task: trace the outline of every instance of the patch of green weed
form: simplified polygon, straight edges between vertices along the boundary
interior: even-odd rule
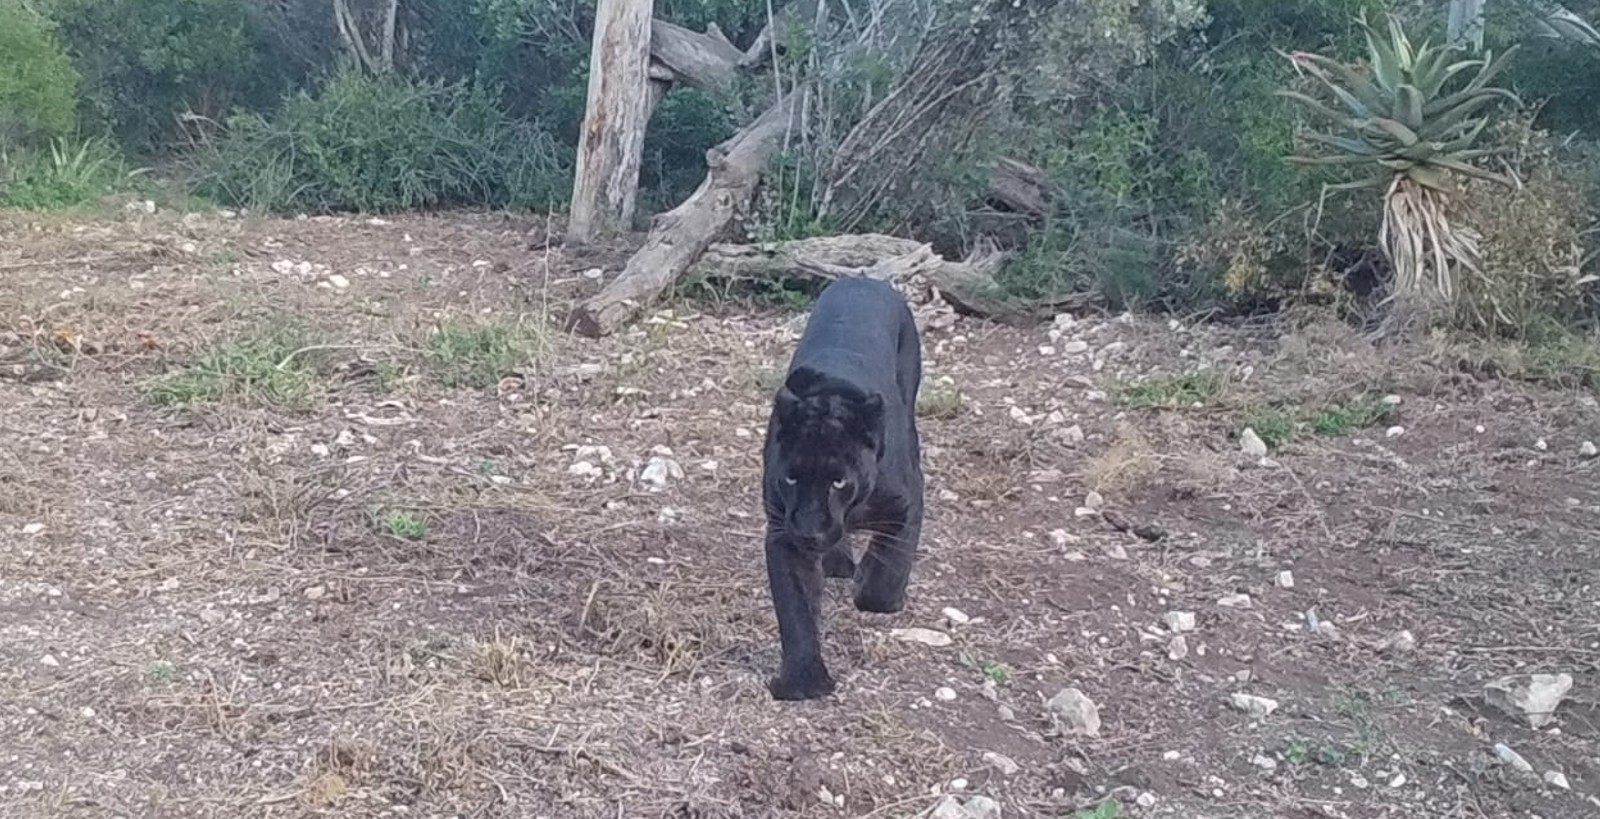
[[[1197,403],[1203,404],[1220,396],[1227,384],[1226,374],[1213,371],[1203,371],[1174,376],[1156,376],[1134,383],[1118,386],[1118,400],[1127,406],[1138,409],[1175,409],[1186,408]]]
[[[102,136],[86,139],[58,138],[51,141],[47,150],[16,150],[0,154],[0,206],[32,210],[43,210],[71,208],[91,203],[103,196],[131,188],[132,176],[115,145]]]
[[[427,365],[437,379],[446,387],[466,387],[482,389],[494,386],[504,377],[522,367],[537,350],[540,339],[521,328],[503,323],[448,321],[438,326],[426,341],[425,356]]]
[[[1392,405],[1379,400],[1369,400],[1364,399],[1349,403],[1324,406],[1314,414],[1310,421],[1310,425],[1313,431],[1320,435],[1334,436],[1347,434],[1356,430],[1372,426],[1387,418],[1393,409]]]
[[[147,382],[142,389],[145,399],[160,406],[185,406],[231,399],[260,403],[285,409],[304,409],[316,396],[321,359],[306,343],[307,334],[296,325],[272,325],[206,349],[181,368]]]
[[[954,385],[937,380],[926,382],[919,392],[916,409],[917,417],[930,419],[945,420],[956,417],[961,411],[963,404],[963,396]]]
[[[1264,408],[1255,410],[1247,415],[1242,427],[1248,427],[1254,430],[1262,441],[1270,449],[1276,450],[1289,443],[1296,437],[1299,425],[1292,414],[1277,408]]]
[[[428,530],[428,524],[425,518],[411,511],[390,509],[379,512],[376,517],[379,528],[385,533],[393,537],[409,540],[420,540],[426,537]]]
[[[1112,798],[1104,801],[1092,808],[1079,811],[1073,815],[1073,819],[1116,819],[1121,815],[1120,805],[1116,799]]]

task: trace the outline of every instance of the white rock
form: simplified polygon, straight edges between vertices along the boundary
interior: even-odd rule
[[[1052,712],[1067,729],[1069,733],[1090,736],[1098,736],[1101,723],[1097,705],[1077,688],[1065,688],[1052,697],[1047,703]]]
[[[1001,806],[994,800],[986,796],[975,795],[969,798],[965,806],[965,814],[972,819],[1001,819]]]
[[[1089,348],[1088,342],[1081,340],[1072,340],[1066,342],[1061,348],[1062,352],[1069,355],[1080,354],[1086,352]]]
[[[602,469],[587,461],[577,461],[568,467],[567,474],[580,477],[590,477],[602,475]]]
[[[1486,433],[1486,427],[1482,425],[1477,425],[1473,428],[1475,433],[1481,435]]]
[[[1496,743],[1493,748],[1495,755],[1503,762],[1520,771],[1530,773],[1534,770],[1531,764],[1518,753],[1503,743]]]
[[[1058,547],[1064,547],[1072,543],[1076,542],[1077,538],[1068,533],[1063,528],[1050,531],[1049,536],[1053,544]]]
[[[1148,809],[1154,807],[1157,801],[1156,797],[1151,792],[1141,792],[1136,798],[1136,803],[1142,808]]]
[[[891,636],[902,641],[917,643],[933,647],[942,647],[951,645],[953,641],[949,635],[936,630],[918,627],[891,629]]]
[[[1015,714],[1012,708],[1004,704],[999,704],[996,709],[997,715],[1004,721],[1010,722],[1015,720]]]
[[[1162,756],[1163,760],[1168,761],[1176,761],[1182,759],[1182,752],[1175,750],[1169,750],[1164,752]]]
[[[1098,491],[1089,491],[1085,497],[1084,504],[1085,507],[1096,510],[1102,508],[1104,501],[1103,497]]]
[[[971,819],[969,815],[957,797],[951,795],[947,795],[941,798],[929,815],[929,819]]]
[[[1350,784],[1354,787],[1361,790],[1367,789],[1370,785],[1369,781],[1364,777],[1358,774],[1352,774],[1350,778]]]
[[[53,668],[60,667],[60,662],[57,658],[50,654],[45,654],[40,659],[40,664]]]
[[[1526,719],[1531,727],[1537,729],[1554,720],[1554,712],[1573,685],[1573,679],[1568,673],[1552,674],[1515,675],[1504,677],[1486,684],[1484,688],[1485,700],[1514,718],[1521,717]]]
[[[1179,633],[1193,631],[1196,625],[1196,617],[1193,612],[1171,611],[1164,616],[1164,620],[1169,629]]]
[[[1536,440],[1534,447],[1537,450],[1542,452],[1548,450],[1548,444],[1545,439],[1541,438]]]
[[[1251,764],[1266,771],[1274,771],[1278,766],[1277,762],[1273,759],[1263,754],[1258,753],[1250,759]]]
[[[1005,776],[1013,776],[1020,772],[1020,765],[1010,758],[1006,756],[993,751],[985,751],[982,756],[983,761]]]
[[[1170,640],[1167,647],[1169,659],[1173,661],[1179,661],[1185,658],[1188,653],[1188,649],[1186,638],[1183,634],[1176,634]]]
[[[1592,441],[1585,441],[1580,445],[1579,452],[1580,456],[1586,458],[1593,458],[1600,454],[1600,451]]]
[[[1553,770],[1549,770],[1544,773],[1542,779],[1546,783],[1563,790],[1570,790],[1570,783],[1563,773]]]
[[[1375,645],[1378,651],[1389,653],[1406,653],[1416,648],[1417,640],[1409,629],[1401,629],[1379,640]]]
[[[1405,432],[1404,427],[1396,425],[1398,426],[1392,426],[1386,429],[1385,434],[1387,438],[1396,438],[1402,436]]]
[[[952,607],[945,607],[942,611],[943,616],[952,623],[961,625],[970,623],[971,618],[959,609]]]
[[[331,274],[329,277],[329,282],[335,289],[344,289],[349,287],[350,282],[345,276],[338,274]]]
[[[1063,431],[1062,436],[1065,441],[1072,444],[1081,443],[1085,440],[1085,434],[1080,425],[1072,425]]]
[[[36,522],[26,524],[22,528],[22,533],[26,535],[36,535],[42,533],[45,529],[45,524]]]
[[[1239,435],[1240,449],[1244,454],[1253,457],[1265,457],[1268,451],[1266,444],[1252,428],[1246,426]]]
[[[1275,584],[1281,588],[1289,589],[1294,587],[1294,579],[1291,571],[1285,570],[1279,572],[1275,578]]]
[[[948,687],[939,687],[935,692],[936,699],[947,702],[954,701],[957,697],[956,691]]]
[[[1265,697],[1235,692],[1230,697],[1230,702],[1233,707],[1257,719],[1262,719],[1268,716],[1279,707],[1279,703],[1275,700]]]
[[[669,480],[678,480],[683,478],[685,474],[681,466],[675,460],[662,456],[653,456],[639,475],[640,480],[647,485],[647,489],[651,491],[659,491],[665,487]]]
[[[1094,508],[1085,506],[1080,506],[1075,509],[1074,513],[1076,518],[1084,518],[1095,517],[1100,514],[1098,510]]]
[[[1249,594],[1237,593],[1225,596],[1217,601],[1217,605],[1228,608],[1252,608],[1252,601]]]
[[[1389,781],[1388,786],[1392,789],[1397,789],[1403,787],[1408,781],[1406,776],[1402,773],[1397,773]]]
[[[1392,394],[1383,397],[1381,401],[1384,405],[1392,407],[1400,405],[1403,402],[1401,396]]]

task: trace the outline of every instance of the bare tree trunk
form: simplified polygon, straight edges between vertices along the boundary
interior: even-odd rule
[[[707,152],[708,174],[696,191],[680,205],[658,217],[642,248],[632,256],[619,276],[597,294],[579,304],[567,319],[567,327],[591,338],[610,333],[636,315],[646,303],[664,291],[746,207],[766,165],[795,117],[797,94],[791,93],[738,133]]]
[[[389,0],[385,16],[381,49],[382,68],[386,71],[393,70],[395,63],[396,33],[400,0]]]
[[[332,5],[336,28],[345,46],[356,59],[359,66],[366,71],[374,71],[374,60],[368,51],[358,23],[351,12],[347,0],[332,0]]]
[[[580,139],[566,240],[582,243],[594,240],[603,231],[625,227],[633,221],[650,101],[649,65],[652,0],[599,0],[591,53],[586,114]]]

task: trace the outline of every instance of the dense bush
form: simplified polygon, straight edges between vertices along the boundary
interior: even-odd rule
[[[461,205],[517,206],[542,209],[563,202],[570,182],[566,151],[558,149],[549,135],[533,124],[513,120],[501,113],[494,95],[477,86],[408,80],[394,75],[370,76],[351,70],[337,73],[316,93],[296,92],[273,115],[241,114],[230,119],[225,133],[204,148],[199,159],[198,190],[220,201],[269,210],[320,211],[350,210],[381,211]]]
[[[23,143],[63,135],[76,126],[75,106],[78,76],[48,21],[16,0],[0,0],[0,149],[15,148]]]
[[[39,5],[57,25],[82,79],[81,113],[86,122],[115,135],[125,149],[138,153],[166,146],[179,131],[178,116],[190,111],[206,117],[222,117],[235,105],[266,105],[282,93],[284,78],[276,62],[267,58],[263,42],[248,16],[246,0],[39,0]]]
[[[57,137],[44,146],[16,147],[0,153],[0,206],[30,209],[50,209],[72,207],[93,202],[108,194],[129,188],[132,178],[117,147],[109,139],[102,137],[83,139]]]

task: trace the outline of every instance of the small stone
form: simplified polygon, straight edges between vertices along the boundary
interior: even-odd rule
[[[1486,433],[1486,427],[1482,425],[1477,425],[1473,428],[1475,433],[1481,435]]]
[[[980,795],[974,795],[966,802],[965,811],[969,819],[1001,819],[1001,808],[998,802],[986,796]]]
[[[1397,773],[1389,781],[1388,786],[1392,789],[1397,789],[1403,787],[1408,781],[1406,776],[1402,773]]]
[[[1063,439],[1068,443],[1073,444],[1082,443],[1085,439],[1085,434],[1081,426],[1075,424],[1066,428],[1062,434]]]
[[[1005,776],[1013,776],[1020,772],[1020,765],[1010,758],[1006,756],[993,751],[985,751],[982,756],[983,761]]]
[[[1091,377],[1080,375],[1073,375],[1064,379],[1065,385],[1082,389],[1091,389],[1095,386],[1095,382]]]
[[[1350,778],[1350,782],[1352,786],[1358,789],[1363,790],[1367,789],[1370,785],[1369,781],[1364,777],[1358,774],[1353,774]]]
[[[1239,435],[1240,449],[1244,454],[1253,457],[1265,457],[1268,451],[1266,444],[1252,428],[1246,426]]]
[[[1162,758],[1166,761],[1176,761],[1181,759],[1182,755],[1180,751],[1174,750],[1169,750],[1164,752]]]
[[[1268,716],[1279,707],[1279,703],[1275,700],[1259,696],[1235,692],[1230,697],[1230,703],[1237,709],[1257,719],[1262,719]]]
[[[198,614],[203,623],[210,625],[214,625],[222,622],[225,618],[225,613],[215,608],[205,608]]]
[[[963,791],[967,789],[969,784],[965,778],[961,778],[957,777],[949,782],[948,789],[954,791]]]
[[[658,455],[652,457],[639,475],[640,481],[644,483],[649,491],[659,491],[665,488],[669,480],[680,480],[686,476],[681,466],[673,459]]]
[[[953,624],[962,625],[970,623],[971,618],[959,609],[952,607],[945,607],[942,611],[943,616]]]
[[[1530,763],[1518,753],[1503,743],[1496,743],[1493,747],[1494,753],[1501,761],[1522,772],[1532,773],[1534,769]]]
[[[1104,500],[1102,495],[1096,491],[1089,491],[1085,497],[1084,506],[1093,510],[1099,510],[1104,504]]]
[[[1165,615],[1164,620],[1169,629],[1179,633],[1193,631],[1196,625],[1196,618],[1194,612],[1170,611]]]
[[[327,591],[326,587],[322,585],[315,585],[305,589],[303,593],[308,600],[318,600],[324,597]]]
[[[1142,808],[1148,809],[1154,807],[1157,801],[1156,797],[1151,792],[1141,792],[1136,798],[1136,804]]]
[[[1403,402],[1401,396],[1393,394],[1384,396],[1380,402],[1387,406],[1392,407],[1400,405]]]
[[[60,662],[57,658],[50,654],[47,654],[40,658],[40,663],[45,666],[53,668],[60,667]]]
[[[936,699],[947,702],[954,701],[957,697],[956,691],[948,687],[939,687],[935,692]]]
[[[1537,450],[1541,452],[1548,450],[1548,444],[1545,439],[1541,438],[1536,440],[1534,447]]]
[[[329,282],[335,289],[344,289],[349,287],[350,282],[345,276],[338,274],[333,274],[329,276]]]
[[[1013,709],[1003,703],[996,707],[997,715],[1005,722],[1015,721],[1016,717]]]
[[[1171,661],[1179,661],[1185,658],[1188,653],[1188,649],[1186,638],[1183,634],[1177,634],[1172,637],[1168,644],[1168,656]]]
[[[1249,761],[1255,766],[1265,771],[1273,771],[1277,769],[1278,765],[1274,759],[1263,754],[1258,753]]]
[[[1402,436],[1405,432],[1404,427],[1396,425],[1398,426],[1392,426],[1386,429],[1385,434],[1386,438],[1396,438]]]
[[[1279,572],[1275,578],[1275,584],[1281,588],[1290,589],[1294,587],[1294,579],[1291,571],[1285,570]]]
[[[1404,653],[1415,649],[1417,642],[1412,632],[1407,629],[1401,629],[1385,637],[1377,642],[1375,646],[1380,652],[1391,653]]]
[[[28,523],[22,527],[22,533],[26,535],[36,535],[42,533],[45,529],[45,524],[35,522],[33,523]]]
[[[1525,718],[1530,726],[1535,729],[1543,727],[1554,719],[1554,712],[1573,685],[1573,679],[1568,673],[1554,674],[1511,675],[1492,681],[1484,686],[1485,700],[1514,718]]]
[[[1251,598],[1248,594],[1237,593],[1222,597],[1217,601],[1217,605],[1228,608],[1242,608],[1247,609],[1253,606]]]
[[[1064,354],[1072,355],[1084,353],[1089,349],[1089,345],[1086,341],[1080,340],[1071,340],[1062,345],[1061,350]]]
[[[956,796],[947,795],[941,798],[929,815],[929,819],[970,819],[969,815]]]
[[[326,457],[330,455],[331,451],[330,447],[325,444],[318,443],[311,446],[311,450],[313,454],[319,457]]]
[[[1580,456],[1584,458],[1593,458],[1600,454],[1600,451],[1592,441],[1585,441],[1580,445],[1579,452]]]
[[[1553,770],[1549,770],[1544,773],[1542,779],[1546,783],[1563,790],[1570,790],[1570,783],[1563,773]]]
[[[917,643],[932,647],[942,647],[951,645],[953,641],[949,635],[936,630],[917,627],[891,629],[891,636],[902,641]]]
[[[97,715],[97,710],[90,706],[85,706],[80,709],[80,715],[85,718],[92,719]]]
[[[1098,736],[1101,723],[1097,705],[1077,688],[1066,688],[1057,693],[1046,703],[1052,712],[1066,727],[1069,733],[1090,736]]]

